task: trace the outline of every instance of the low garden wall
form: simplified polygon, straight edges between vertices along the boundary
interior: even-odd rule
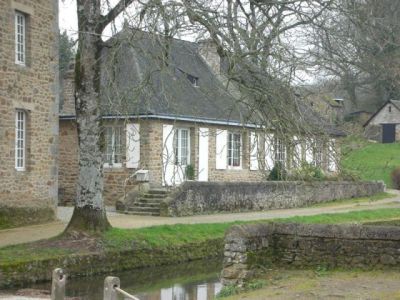
[[[0,205],[0,229],[4,229],[21,226],[37,224],[43,223],[50,222],[55,220],[55,209],[51,207],[16,207],[4,206]]]
[[[267,224],[244,225],[232,227],[225,236],[224,261],[224,267],[222,273],[222,280],[225,285],[229,284],[242,285],[256,274],[256,270],[272,268],[270,266],[303,268],[319,266],[320,267],[363,268],[369,269],[376,268],[393,267],[397,269],[400,267],[400,227],[369,226],[355,225],[298,224],[271,223]]]
[[[173,191],[168,198],[161,203],[161,216],[184,216],[222,212],[257,211],[271,209],[301,207],[316,203],[325,202],[333,200],[369,196],[385,191],[385,186],[383,182],[348,182],[332,181],[310,182],[297,181],[287,182],[268,181],[256,183],[248,182],[189,182],[184,183]]]

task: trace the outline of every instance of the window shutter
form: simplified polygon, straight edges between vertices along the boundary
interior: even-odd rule
[[[274,165],[274,161],[273,157],[274,153],[273,145],[274,135],[272,134],[266,134],[265,137],[265,170],[272,170],[272,169]]]
[[[315,140],[311,139],[306,142],[306,162],[310,164],[314,163],[313,162],[313,147],[314,141]]]
[[[199,163],[198,170],[198,180],[201,181],[208,181],[208,167],[209,153],[208,149],[209,145],[209,129],[207,128],[199,128],[199,154],[198,165]]]
[[[258,159],[258,155],[259,149],[258,136],[255,132],[251,132],[250,135],[250,170],[258,170],[259,168]]]
[[[227,130],[221,130],[217,129],[216,132],[216,169],[226,169],[227,165]]]
[[[173,146],[174,134],[174,130],[173,125],[168,125],[164,124],[163,127],[163,146],[162,144],[163,149],[162,153],[163,159],[163,180],[162,184],[164,185],[170,186],[174,184],[174,151]]]
[[[337,158],[336,147],[336,143],[335,139],[331,139],[329,142],[328,151],[328,170],[331,172],[336,172],[337,170]]]
[[[296,136],[293,137],[294,143],[294,155],[293,159],[294,167],[296,168],[300,167],[302,159],[302,146],[300,141],[298,137]]]
[[[139,167],[140,159],[140,124],[132,124],[132,123],[126,125],[126,167],[129,168],[137,168]]]

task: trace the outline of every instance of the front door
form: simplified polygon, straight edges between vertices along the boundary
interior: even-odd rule
[[[394,143],[395,141],[395,132],[396,124],[382,124],[382,142],[385,143]]]
[[[173,125],[163,125],[163,180],[162,184],[165,186],[171,186],[178,185],[186,180],[186,169],[190,162],[190,130],[187,128],[174,128]]]

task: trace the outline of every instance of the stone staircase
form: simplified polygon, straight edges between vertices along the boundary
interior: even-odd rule
[[[162,189],[150,189],[145,193],[141,193],[137,199],[134,203],[127,207],[126,213],[135,215],[160,216],[160,203],[169,195],[169,191]]]

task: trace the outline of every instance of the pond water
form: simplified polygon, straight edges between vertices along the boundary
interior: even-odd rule
[[[197,261],[170,266],[165,266],[126,271],[103,275],[84,278],[76,278],[68,279],[66,289],[66,295],[70,297],[77,297],[84,300],[98,300],[103,298],[103,286],[105,276],[116,276],[120,278],[122,289],[136,296],[141,300],[211,300],[221,290],[222,286],[219,281],[219,277],[222,266],[221,259],[214,260]],[[26,288],[43,289],[50,290],[51,283],[41,283],[27,286]]]

